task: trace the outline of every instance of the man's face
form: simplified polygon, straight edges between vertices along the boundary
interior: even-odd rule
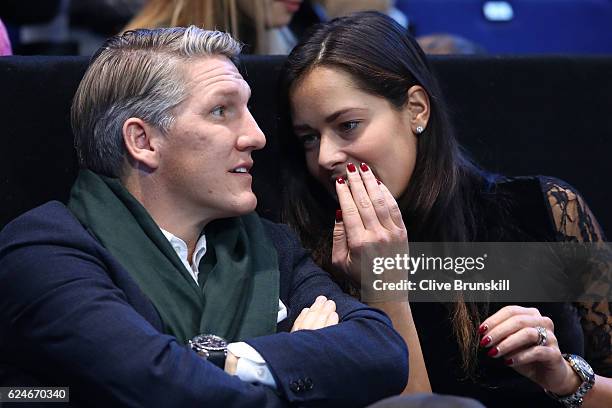
[[[159,152],[158,182],[172,202],[168,204],[201,221],[207,222],[216,219],[245,214],[254,211],[257,201],[251,188],[252,178],[249,173],[253,163],[250,153],[265,146],[265,138],[248,109],[247,104],[250,97],[250,89],[232,62],[222,55],[198,59],[187,64],[186,75],[188,98],[176,108],[174,121],[167,135],[161,137]]]

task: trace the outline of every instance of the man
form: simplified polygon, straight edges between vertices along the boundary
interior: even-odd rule
[[[385,315],[344,295],[310,259],[287,228],[259,219],[254,212],[257,200],[251,189],[251,151],[264,147],[265,139],[246,106],[251,91],[233,63],[240,47],[228,34],[193,27],[134,31],[110,39],[94,58],[75,95],[71,114],[77,150],[82,170],[72,190],[68,207],[55,201],[38,207],[9,224],[0,235],[0,385],[69,386],[71,400],[76,406],[284,406],[291,403],[326,406],[360,406],[402,391],[407,379],[407,352],[404,344]]]

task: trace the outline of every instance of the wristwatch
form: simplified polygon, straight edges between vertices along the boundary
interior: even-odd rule
[[[188,346],[193,350],[201,357],[211,362],[223,370],[225,366],[225,362],[227,354],[227,341],[219,336],[211,334],[201,334],[196,336],[188,342]]]
[[[595,375],[593,370],[589,364],[580,356],[571,354],[563,354],[564,359],[567,361],[575,372],[581,379],[583,381],[576,392],[567,396],[560,396],[548,391],[547,394],[561,403],[568,408],[574,408],[582,406],[583,398],[590,389],[592,389],[595,382]]]

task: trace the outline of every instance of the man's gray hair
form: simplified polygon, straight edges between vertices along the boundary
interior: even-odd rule
[[[194,26],[183,28],[138,29],[112,37],[95,54],[78,88],[73,101],[71,112],[72,127],[80,166],[109,177],[120,177],[126,152],[122,132],[124,122],[131,117],[138,117],[166,134],[174,120],[173,109],[187,98],[189,92],[186,88],[185,65],[189,59],[194,58],[219,55],[226,56],[235,63],[242,46],[227,33],[200,29]]]

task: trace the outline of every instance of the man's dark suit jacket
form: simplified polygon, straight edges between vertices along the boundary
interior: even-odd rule
[[[402,391],[407,379],[407,349],[384,313],[367,307],[346,295],[314,264],[287,227],[264,221],[264,226],[278,253],[280,272],[280,297],[288,308],[289,317],[279,324],[277,334],[247,340],[265,359],[277,383],[278,391],[262,385],[246,383],[198,357],[171,336],[162,333],[162,323],[156,310],[124,268],[84,229],[62,203],[50,202],[27,213],[9,224],[0,234],[0,385],[41,385],[70,386],[71,403],[84,406],[192,407],[247,407],[286,406],[288,402],[311,406],[360,406]],[[324,295],[336,302],[341,324],[316,331],[305,330],[287,333],[302,308],[310,306],[318,295]]]

